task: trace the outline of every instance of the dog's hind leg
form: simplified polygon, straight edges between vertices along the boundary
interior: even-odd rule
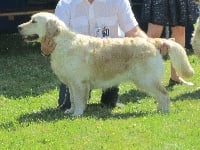
[[[160,84],[162,83],[155,83],[154,90],[153,88],[151,92],[155,95],[155,96],[157,100],[158,104],[157,108],[159,112],[160,111],[164,113],[168,113],[170,110],[170,100],[167,90]]]
[[[135,82],[137,86],[143,89],[148,92],[154,96],[155,96],[156,99],[158,103],[157,109],[162,112],[165,113],[169,112],[170,106],[170,100],[167,90],[164,88],[159,80],[160,79],[155,79],[155,77],[149,78],[149,77],[148,75],[148,80],[140,80],[136,82]]]
[[[87,101],[89,98],[90,87],[89,84],[81,82],[81,83],[76,84],[78,83],[72,85],[70,89],[70,95],[72,95],[73,101],[70,109],[66,110],[65,113],[74,113],[71,115],[76,116],[82,115],[85,110],[87,105]]]

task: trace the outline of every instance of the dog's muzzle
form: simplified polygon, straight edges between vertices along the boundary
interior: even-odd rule
[[[33,35],[24,35],[22,36],[23,40],[29,41],[33,41],[38,39],[40,37],[36,34],[31,34]]]
[[[22,33],[22,39],[26,41],[33,41],[38,39],[39,37],[39,35],[38,34],[24,35]],[[18,26],[18,31],[21,35],[22,28],[23,27]]]

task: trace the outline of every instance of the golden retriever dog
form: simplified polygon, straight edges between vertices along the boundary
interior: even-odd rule
[[[191,41],[192,46],[196,55],[200,57],[200,17],[199,17],[196,22],[196,27],[195,27]]]
[[[138,87],[154,95],[157,101],[158,105],[157,107],[160,112],[169,112],[170,108],[170,99],[167,91],[162,85],[162,80],[164,69],[164,65],[162,57],[158,48],[162,45],[166,45],[168,48],[172,63],[180,77],[188,77],[192,76],[194,72],[189,62],[186,54],[184,48],[172,40],[160,39],[155,39],[131,38],[105,38],[103,39],[80,34],[78,34],[72,31],[61,21],[53,14],[44,12],[33,14],[30,21],[22,24],[18,26],[20,34],[28,41],[36,41],[40,42],[46,36],[52,38],[56,44],[55,49],[50,53],[51,65],[52,69],[59,79],[69,87],[71,103],[71,108],[66,110],[65,113],[74,115],[75,116],[82,115],[86,108],[90,90],[100,88],[104,89],[118,85],[123,82],[133,81]]]

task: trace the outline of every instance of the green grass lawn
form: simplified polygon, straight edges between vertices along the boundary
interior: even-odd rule
[[[63,114],[63,112],[57,109],[58,88],[60,83],[50,68],[49,58],[45,57],[40,54],[40,47],[37,43],[33,45],[24,43],[17,34],[15,35],[0,35],[0,149],[21,149],[38,149],[93,150],[138,150],[200,150],[200,88],[200,59],[193,54],[189,55],[190,61],[196,72],[194,76],[188,80],[192,81],[195,85],[191,87],[180,85],[175,86],[173,89],[168,89],[171,99],[171,112],[168,114],[163,114],[156,112],[156,104],[153,97],[137,89],[133,83],[124,83],[120,85],[120,101],[124,104],[124,108],[116,108],[112,110],[107,108],[102,108],[99,103],[101,94],[101,90],[93,90],[91,99],[88,103],[88,108],[82,117],[71,117]],[[170,61],[165,60],[166,68],[163,84],[167,86],[170,74]]]

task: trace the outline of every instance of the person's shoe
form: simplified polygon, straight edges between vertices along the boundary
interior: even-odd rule
[[[58,108],[62,110],[65,110],[70,108],[71,107],[70,96],[69,90],[67,86],[66,88],[66,85],[62,83],[61,82],[59,94],[58,104]]]
[[[181,77],[179,81],[176,81],[170,78],[169,82],[167,87],[172,87],[176,85],[183,84],[188,86],[192,86],[195,85],[191,82],[188,82],[184,80],[183,80]]]
[[[176,81],[170,78],[169,82],[167,87],[172,87],[179,84],[183,84],[182,83],[181,81]]]
[[[112,108],[116,107],[118,98],[118,94],[119,88],[117,87],[114,87],[110,88],[105,91],[103,91],[101,98],[101,103],[103,106],[107,106]]]

